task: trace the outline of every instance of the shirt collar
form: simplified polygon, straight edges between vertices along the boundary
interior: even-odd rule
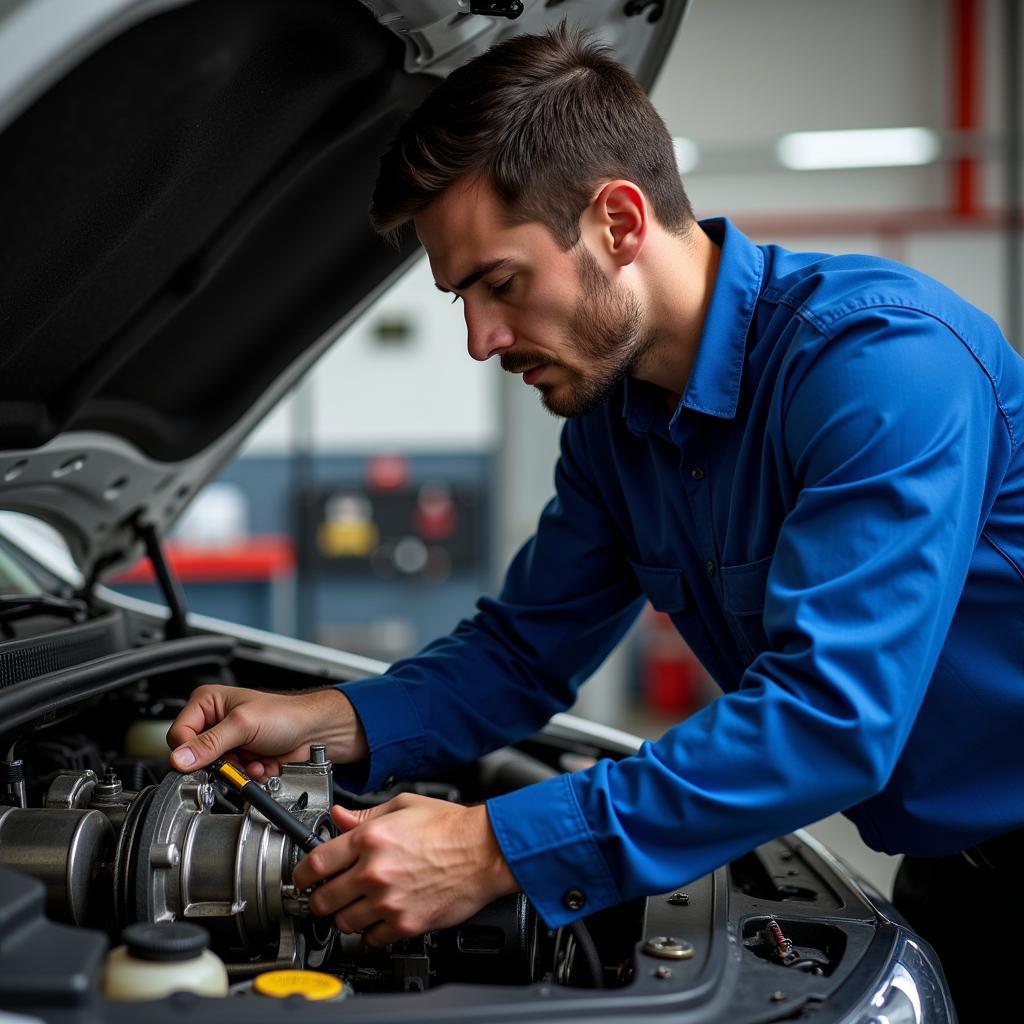
[[[722,247],[715,284],[706,315],[693,368],[684,393],[673,417],[677,419],[683,408],[721,418],[734,418],[738,405],[747,334],[761,288],[764,265],[764,253],[724,217],[700,221],[700,226],[710,238]],[[630,429],[638,435],[649,431],[659,408],[664,408],[660,390],[644,382],[629,378],[624,383],[623,415]]]

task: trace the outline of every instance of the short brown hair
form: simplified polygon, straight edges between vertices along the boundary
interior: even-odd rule
[[[402,226],[456,181],[483,171],[504,203],[512,223],[539,221],[547,226],[560,246],[569,250],[580,238],[580,217],[601,182],[625,177],[642,188],[662,226],[682,235],[694,219],[677,169],[671,137],[642,88],[606,47],[564,22],[544,35],[523,35],[504,41],[454,71],[409,117],[383,157],[369,213],[376,232],[395,242]]]

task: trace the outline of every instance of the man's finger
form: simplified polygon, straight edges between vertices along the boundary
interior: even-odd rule
[[[350,810],[338,805],[333,805],[331,809],[332,819],[341,831],[346,832],[360,824],[396,811],[402,809],[407,805],[407,795],[403,794],[382,804],[356,810]]]
[[[247,754],[242,756],[244,757],[244,768],[247,774],[251,779],[258,780],[262,780],[264,776],[279,775],[280,771],[276,762],[271,762],[265,759],[260,758]]]
[[[331,816],[335,824],[342,833],[348,832],[359,824],[362,819],[359,816],[358,812],[347,809],[339,805],[333,805],[330,810]]]
[[[190,741],[198,734],[204,731],[210,723],[216,720],[217,714],[214,702],[202,689],[191,696],[168,730],[166,738],[169,746],[175,748]]]
[[[346,912],[351,908],[367,903],[363,885],[353,872],[342,870],[317,887],[309,897],[309,906],[311,911],[320,916],[326,916],[340,911]],[[351,927],[348,931],[358,931],[380,917],[379,912],[367,917],[365,906],[358,914],[361,925]]]
[[[224,719],[204,732],[199,733],[187,742],[176,748],[171,755],[171,765],[178,771],[193,771],[206,766],[236,747],[244,747],[251,738],[236,717],[230,713]]]
[[[334,916],[334,921],[339,931],[348,934],[361,933],[368,928],[382,920],[380,913],[376,910],[368,899],[362,898],[337,911]]]
[[[381,949],[387,945],[412,936],[415,932],[404,930],[391,921],[381,921],[363,931],[363,939],[367,946],[376,949]]]
[[[334,838],[313,850],[296,865],[292,878],[294,886],[300,890],[309,888],[319,881],[347,870],[356,860],[349,837],[343,835]],[[353,893],[343,902],[337,902],[321,911],[326,913],[352,902],[360,893]]]

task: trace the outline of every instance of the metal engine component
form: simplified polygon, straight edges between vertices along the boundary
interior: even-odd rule
[[[47,908],[52,917],[78,924],[97,924],[97,908],[113,908],[113,928],[137,921],[195,920],[209,930],[215,946],[238,951],[247,971],[275,966],[303,966],[324,957],[333,935],[330,925],[311,918],[306,898],[291,887],[291,871],[303,852],[252,806],[239,813],[214,812],[215,791],[205,772],[166,775],[161,783],[136,792],[122,790],[120,780],[109,770],[101,781],[89,771],[59,773],[50,785],[42,809],[0,808],[0,863],[41,879],[47,886]],[[317,763],[283,764],[281,776],[267,779],[266,791],[324,839],[334,834],[329,815],[332,793],[331,764],[318,758]]]
[[[0,807],[0,864],[36,877],[46,885],[46,910],[52,918],[79,925],[100,926],[110,901],[102,896],[102,872],[114,845],[114,830],[108,819],[98,810],[72,809],[57,811],[41,808]]]
[[[323,969],[352,980],[360,991],[422,991],[442,982],[459,981],[496,984],[528,984],[539,979],[552,951],[535,912],[522,892],[499,899],[457,926],[402,940],[383,950],[367,948],[360,935],[339,935],[330,919],[312,915],[307,893],[294,890],[291,871],[304,854],[299,842],[285,834],[216,773],[166,774],[157,785],[125,790],[117,772],[108,767],[100,774],[90,770],[62,770],[50,776],[41,807],[0,806],[0,864],[41,880],[46,886],[46,913],[51,919],[105,930],[116,936],[128,923],[188,921],[203,925],[233,980],[240,981],[271,969]],[[332,767],[321,744],[312,746],[308,762],[283,764],[280,776],[267,778],[261,789],[302,824],[303,829],[327,840],[335,833],[328,813],[333,800]],[[461,799],[458,791],[449,787],[451,799]]]
[[[244,814],[212,814],[214,792],[204,773],[184,776],[169,775],[153,794],[151,805],[138,826],[137,846],[149,854],[137,858],[133,910],[136,920],[199,919],[215,938],[290,967],[305,944],[296,919],[309,914],[305,900],[295,899],[290,882],[292,868],[301,855],[290,839],[271,825],[255,808],[248,807]],[[331,765],[285,764],[280,778],[268,780],[267,791],[315,832],[330,836]],[[314,942],[327,941],[329,929]]]

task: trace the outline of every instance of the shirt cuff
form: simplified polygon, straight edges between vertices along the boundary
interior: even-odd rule
[[[583,815],[569,776],[563,775],[487,801],[488,815],[498,843],[513,874],[549,928],[555,928],[622,901],[606,863]]]
[[[370,753],[368,769],[357,766],[336,766],[336,775],[346,788],[358,792],[391,788],[397,780],[416,776],[422,763],[424,743],[424,732],[418,711],[402,683],[385,677],[342,683],[335,686],[350,700],[363,728]]]

